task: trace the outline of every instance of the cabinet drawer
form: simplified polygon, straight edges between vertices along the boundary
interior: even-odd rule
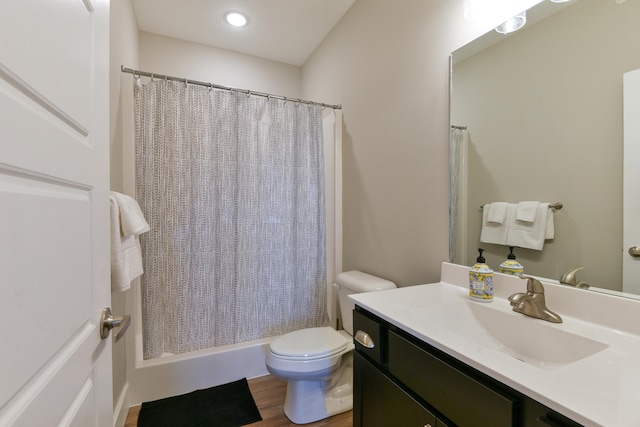
[[[383,326],[377,321],[354,309],[353,316],[353,331],[356,350],[365,355],[377,364],[382,364],[382,350],[384,346],[383,339]],[[363,345],[364,339],[363,338],[365,333],[368,342],[367,346]]]
[[[514,408],[517,402],[515,398],[481,383],[392,331],[389,331],[388,340],[389,350],[388,371],[453,422],[460,427],[467,427],[488,426],[497,427],[501,426],[508,427],[514,425]]]

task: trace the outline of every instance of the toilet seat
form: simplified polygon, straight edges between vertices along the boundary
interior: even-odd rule
[[[272,341],[270,345],[270,352],[279,358],[287,360],[314,360],[329,357],[343,352],[348,347],[349,342],[342,334],[330,327],[317,327],[298,330],[285,334]]]

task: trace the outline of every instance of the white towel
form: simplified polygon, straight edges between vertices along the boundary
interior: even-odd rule
[[[119,202],[121,194],[112,192],[110,196],[110,216],[111,230],[110,234],[111,250],[111,286],[112,292],[119,291],[125,291],[129,289],[131,281],[143,273],[142,258],[141,250],[138,238],[138,234],[148,231],[149,227],[141,213],[140,209],[135,200],[131,199],[136,205],[142,219],[138,218],[131,218],[132,215],[139,215],[130,206],[130,201],[126,201],[128,205],[124,210]],[[131,234],[131,228],[127,228],[129,234],[124,234],[122,225],[127,222],[140,233],[135,234]]]
[[[545,240],[550,240],[554,239],[555,232],[554,215],[554,209],[553,209],[549,207],[547,210],[547,222],[545,232]]]
[[[507,238],[507,245],[537,250],[542,250],[544,245],[545,239],[553,239],[554,233],[553,211],[549,207],[549,203],[539,203],[536,212],[536,216],[533,222],[527,221],[523,221],[515,219],[510,223]]]
[[[487,218],[487,222],[501,224],[505,221],[509,203],[503,202],[495,202],[491,203],[485,205],[483,209],[487,209],[488,211]]]
[[[489,213],[490,209],[486,209],[486,204],[483,210],[483,216],[481,233],[480,237],[480,241],[484,243],[488,243],[506,245],[509,228],[509,225],[515,221],[515,215],[516,205],[506,203],[505,209],[506,211],[506,215],[502,223],[492,222],[488,222]]]
[[[533,222],[535,221],[538,214],[538,209],[541,202],[535,201],[523,201],[518,203],[517,208],[516,220],[520,221]]]
[[[149,226],[144,217],[139,205],[135,199],[127,195],[112,191],[111,194],[116,200],[120,211],[120,215],[121,229],[123,236],[138,235],[143,233],[149,231]]]

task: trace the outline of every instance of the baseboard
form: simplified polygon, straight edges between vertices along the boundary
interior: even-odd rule
[[[114,427],[124,427],[128,413],[130,404],[129,387],[129,382],[126,382],[123,388],[116,405],[115,404],[113,415],[113,423]]]

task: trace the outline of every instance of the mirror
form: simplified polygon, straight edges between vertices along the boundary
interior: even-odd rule
[[[492,31],[452,54],[451,118],[452,140],[460,132],[468,143],[459,161],[460,173],[451,175],[458,180],[458,191],[452,195],[455,229],[451,244],[452,262],[472,266],[477,256],[477,248],[482,247],[488,264],[497,271],[509,252],[507,246],[479,243],[482,220],[482,204],[500,201],[513,203],[528,200],[563,203],[563,208],[554,211],[555,239],[545,241],[543,251],[516,248],[515,253],[526,274],[558,280],[570,269],[585,266],[576,277],[594,287],[616,291],[622,291],[622,258],[627,254],[622,245],[623,73],[640,68],[638,45],[640,38],[640,2],[627,0],[573,0],[567,3],[555,3],[545,0],[527,11],[527,23],[523,29],[505,36]],[[465,127],[467,131],[455,132],[457,127]]]

